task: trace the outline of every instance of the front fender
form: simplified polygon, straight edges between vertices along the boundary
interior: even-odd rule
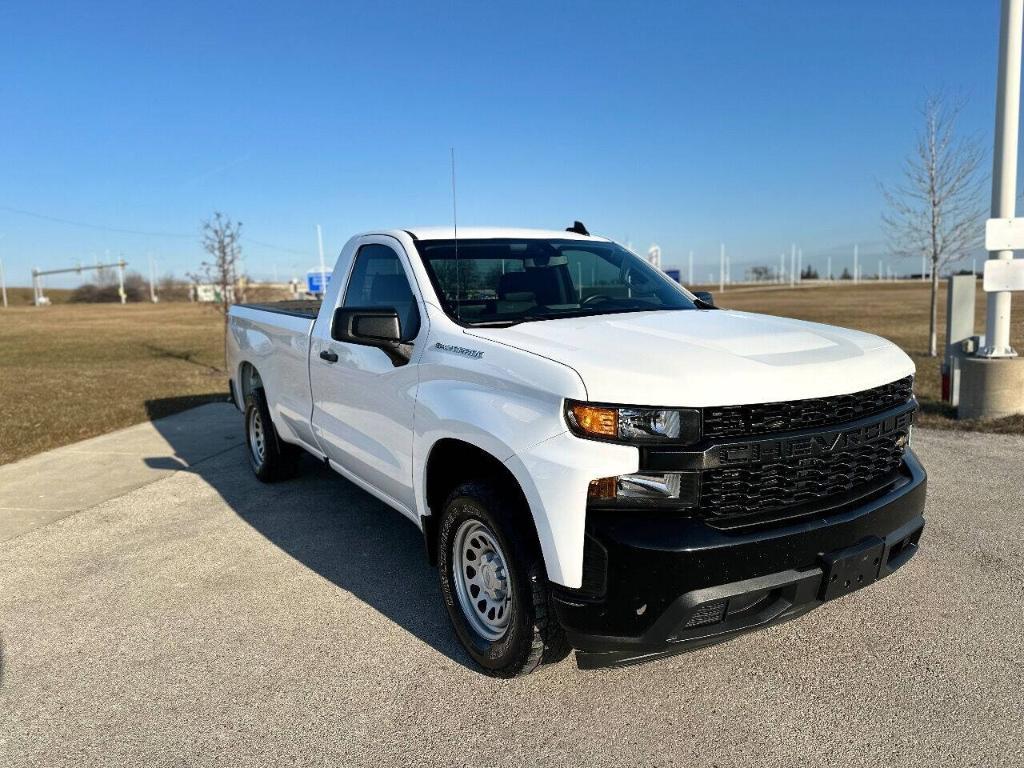
[[[538,534],[549,580],[569,588],[582,587],[583,554],[588,486],[593,479],[635,473],[639,466],[639,449],[632,447],[577,438],[566,431],[509,458],[504,462],[519,483],[528,502]]]

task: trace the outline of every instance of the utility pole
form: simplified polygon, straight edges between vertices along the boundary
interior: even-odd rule
[[[725,247],[723,242],[720,246],[720,262],[719,285],[719,291],[724,293],[725,285]]]
[[[121,258],[118,263],[119,291],[120,302],[122,305],[126,304],[126,295],[124,287],[125,273],[125,268],[126,262]]]
[[[324,296],[326,295],[326,272],[324,258],[324,254],[321,225],[317,224],[317,233],[319,254],[320,270],[320,283],[321,291]]]
[[[155,263],[152,255],[149,256],[150,278],[149,282],[150,284],[150,288],[151,302],[156,304],[159,300],[155,288]]]
[[[1019,232],[998,236],[999,226],[1012,226],[1016,211],[1016,185],[1018,158],[1022,44],[1024,33],[1024,0],[1002,0],[993,156],[991,216],[986,225],[986,250],[990,253],[983,268],[983,286],[986,290],[986,325],[985,344],[974,356],[961,359],[961,376],[957,415],[963,419],[989,419],[1024,413],[1024,362],[1010,345],[1011,290],[1020,290],[1020,260],[1014,260],[1014,250],[1024,249],[1024,241]],[[1001,471],[999,467],[978,467],[981,472]]]
[[[1024,2],[1020,0],[1002,0],[995,134],[993,158],[991,219],[1015,218],[1019,131],[1020,87],[1022,48],[1022,24],[1024,20]],[[986,330],[986,346],[979,351],[979,355],[988,358],[1015,357],[1016,353],[1010,345],[1010,319],[1012,294],[1008,291],[987,293]],[[1011,249],[989,253],[989,259],[1012,260],[1015,254]]]

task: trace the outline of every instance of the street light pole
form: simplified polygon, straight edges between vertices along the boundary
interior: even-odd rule
[[[1017,162],[1018,156],[1022,31],[1024,27],[1024,0],[1002,0],[994,148],[993,159],[991,215],[992,219],[1006,219],[1015,217]],[[978,353],[983,357],[1015,357],[1016,353],[1010,345],[1010,327],[1011,293],[1007,291],[987,293],[986,344]],[[991,259],[1009,260],[1013,258],[1013,250],[1002,250],[988,254]]]

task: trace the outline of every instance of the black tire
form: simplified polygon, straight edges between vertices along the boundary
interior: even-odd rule
[[[250,465],[255,475],[261,482],[270,483],[294,477],[298,470],[299,448],[280,439],[273,424],[263,389],[256,389],[246,398],[245,423],[246,446]]]
[[[509,678],[531,673],[543,663],[551,663],[566,658],[570,649],[550,604],[550,593],[542,558],[531,526],[523,520],[530,513],[515,499],[519,496],[493,481],[475,481],[460,485],[449,495],[443,506],[438,527],[438,568],[442,595],[456,633],[471,657],[490,675]],[[505,556],[504,569],[512,593],[506,604],[509,614],[508,623],[500,639],[487,639],[475,629],[460,600],[454,567],[459,558],[455,551],[459,530],[474,529],[471,521],[481,522],[494,537]]]

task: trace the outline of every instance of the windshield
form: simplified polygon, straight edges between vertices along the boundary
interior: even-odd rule
[[[695,309],[694,300],[681,286],[640,258],[618,245],[608,242],[572,240],[510,239],[465,240],[459,239],[457,260],[454,240],[415,241],[417,248],[448,316],[466,325],[510,325],[524,321],[641,311]]]

